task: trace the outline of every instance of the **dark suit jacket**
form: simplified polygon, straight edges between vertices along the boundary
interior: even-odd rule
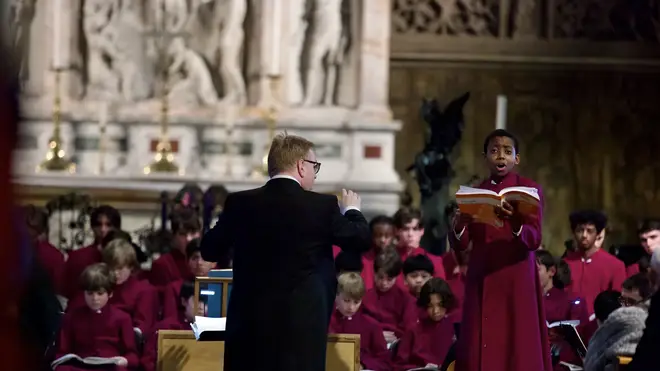
[[[624,369],[627,371],[649,371],[660,370],[660,360],[658,356],[658,351],[660,348],[660,292],[656,292],[652,297],[651,301],[645,329],[643,335],[638,344],[632,362]]]
[[[225,370],[260,370],[315,371],[324,370],[327,333],[336,287],[336,279],[331,245],[336,244],[344,249],[361,252],[369,249],[370,234],[367,222],[359,211],[350,210],[341,216],[336,197],[303,190],[294,180],[278,178],[257,189],[230,194],[226,200],[224,209],[216,225],[202,238],[201,253],[206,261],[225,261],[232,249],[234,278],[228,309],[227,338],[225,345]]]

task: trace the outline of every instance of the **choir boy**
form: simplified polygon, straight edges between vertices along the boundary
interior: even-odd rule
[[[434,266],[434,272],[436,277],[446,278],[445,273],[441,257],[430,254],[424,249],[420,247],[420,242],[424,233],[422,214],[420,210],[415,208],[403,207],[396,212],[393,218],[394,222],[397,241],[396,249],[404,262],[410,257],[420,255],[426,256],[431,261]],[[398,283],[403,286],[405,281],[401,276]]]
[[[626,273],[628,278],[640,272],[646,273],[648,267],[651,255],[660,245],[660,220],[650,218],[642,220],[637,231],[640,241],[640,243],[647,254],[641,258],[639,262],[626,267]]]
[[[116,280],[116,285],[112,296],[109,301],[111,305],[127,313],[132,319],[133,327],[138,329],[143,334],[152,328],[155,323],[156,318],[159,308],[159,303],[157,291],[148,282],[138,279],[136,275],[139,267],[136,255],[133,247],[131,243],[123,239],[115,239],[106,246],[103,251],[103,260],[114,273]]]
[[[588,322],[588,313],[584,301],[579,298],[573,297],[563,290],[571,282],[570,271],[566,263],[556,258],[549,252],[545,250],[537,250],[535,252],[539,276],[544,295],[544,303],[546,319],[550,323],[568,320],[580,320],[582,324]]]
[[[391,217],[384,215],[380,215],[373,218],[370,222],[370,227],[372,238],[372,245],[371,249],[362,255],[362,262],[364,267],[362,271],[362,277],[365,283],[366,290],[369,290],[374,287],[374,273],[373,269],[375,258],[382,250],[391,247],[394,239],[394,223]]]
[[[25,209],[25,214],[28,232],[35,248],[36,257],[41,264],[50,279],[57,294],[61,294],[63,290],[63,278],[65,263],[65,255],[57,248],[48,242],[48,216],[46,212],[31,205]]]
[[[343,273],[354,272],[360,274],[362,273],[364,267],[362,261],[361,256],[355,253],[341,251],[335,258],[335,268],[338,276]]]
[[[360,308],[365,291],[364,283],[358,273],[348,272],[339,275],[336,301],[336,309],[332,315],[329,328],[329,333],[340,334],[360,334],[360,359],[363,370],[386,371],[391,369],[389,360],[390,356],[381,327],[377,322],[362,312]]]
[[[198,238],[189,242],[186,247],[186,253],[188,268],[192,277],[207,277],[210,270],[215,269],[216,263],[206,261],[202,258],[200,248],[200,239]],[[179,291],[184,280],[177,280],[170,283],[164,288],[162,298],[162,304],[163,318],[180,318],[185,308],[180,304],[179,295]]]
[[[115,279],[109,268],[103,262],[86,267],[81,276],[80,281],[84,294],[85,306],[74,308],[64,315],[57,343],[56,359],[68,354],[75,354],[82,358],[91,357],[116,358],[116,366],[110,369],[117,370],[129,370],[136,369],[138,365],[138,358],[136,350],[135,337],[131,319],[128,314],[108,304],[115,285]],[[57,367],[56,371],[74,371],[92,369],[80,363],[69,362]]]
[[[194,279],[188,265],[186,254],[186,246],[192,240],[200,237],[201,226],[200,221],[196,213],[192,210],[188,208],[184,208],[177,211],[172,215],[171,222],[171,227],[174,238],[172,249],[167,253],[161,256],[153,262],[150,275],[150,280],[153,285],[157,287],[165,287],[168,283],[179,280],[192,280]]]
[[[594,313],[593,305],[595,297],[601,292],[608,290],[620,290],[626,277],[626,272],[624,263],[604,250],[596,243],[598,235],[603,231],[607,223],[607,217],[599,211],[585,210],[572,212],[569,217],[570,225],[576,245],[576,250],[567,253],[563,260],[569,265],[572,280],[568,289],[572,296],[585,298],[589,315]]]
[[[483,155],[491,176],[476,187],[498,192],[507,187],[522,186],[536,188],[541,200],[538,213],[530,217],[518,212],[517,203],[504,200],[496,210],[498,216],[503,222],[501,228],[474,222],[469,216],[459,212],[454,219],[453,233],[449,236],[452,248],[462,252],[470,249],[469,263],[467,271],[461,328],[456,354],[456,371],[548,371],[552,369],[542,293],[533,252],[541,245],[542,236],[541,232],[543,201],[542,191],[535,182],[516,173],[514,169],[520,162],[518,139],[506,130],[499,129],[490,133],[485,139],[483,145]],[[510,339],[504,343],[501,339]]]
[[[427,256],[421,255],[414,255],[407,258],[403,263],[402,270],[404,279],[404,283],[413,298],[418,298],[422,287],[428,280],[434,276],[435,267],[432,261]]]
[[[626,279],[622,284],[621,299],[623,305],[628,306],[634,306],[645,302],[650,299],[654,292],[651,282],[647,274],[639,273]]]
[[[77,293],[78,286],[76,285],[83,270],[89,265],[101,262],[102,258],[101,253],[103,240],[110,231],[121,229],[121,216],[118,210],[108,205],[101,205],[93,210],[90,217],[90,221],[94,236],[94,243],[86,247],[70,252],[64,268],[64,284],[63,293],[68,299],[72,299]]]
[[[448,284],[442,278],[431,278],[422,288],[417,303],[424,313],[419,322],[405,333],[400,342],[394,359],[395,369],[403,371],[415,368],[429,368],[436,369],[443,365],[445,358],[455,339],[454,324],[457,318],[454,310],[456,303],[455,298]]]
[[[181,282],[177,294],[177,298],[180,306],[184,309],[179,317],[173,317],[167,318],[157,323],[153,329],[147,335],[143,354],[140,362],[144,371],[155,371],[157,362],[158,330],[191,330],[190,324],[194,322],[195,315],[201,315],[194,313],[194,284],[191,282]],[[200,295],[200,305],[198,309],[199,313],[204,313],[204,307],[205,303],[201,302],[203,298]]]
[[[364,297],[363,306],[364,311],[379,322],[383,329],[385,338],[388,343],[392,343],[402,336],[408,328],[416,323],[418,318],[414,300],[408,292],[396,284],[397,277],[401,274],[403,262],[397,252],[392,249],[386,249],[376,255],[373,266],[375,274],[374,280],[375,284],[373,288],[368,290]]]

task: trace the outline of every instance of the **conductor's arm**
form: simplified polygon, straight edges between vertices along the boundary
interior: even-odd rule
[[[370,247],[371,239],[371,233],[367,222],[360,210],[360,198],[356,193],[343,189],[342,196],[337,205],[333,200],[332,223],[332,243],[340,247],[342,250],[360,253],[367,251]]]
[[[202,238],[200,246],[200,250],[203,260],[211,262],[217,262],[219,267],[224,267],[228,265],[229,261],[230,250],[233,244],[232,236],[233,236],[230,216],[233,209],[233,198],[231,194],[225,199],[225,206],[223,210],[220,214],[217,222],[212,229],[207,232]]]

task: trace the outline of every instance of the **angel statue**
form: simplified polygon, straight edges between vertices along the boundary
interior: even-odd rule
[[[446,236],[448,229],[450,213],[447,212],[447,208],[450,204],[449,185],[455,174],[452,165],[452,152],[461,139],[464,127],[463,108],[470,96],[468,92],[450,102],[443,111],[438,100],[423,100],[421,110],[421,116],[428,125],[426,144],[421,152],[416,155],[414,163],[407,168],[408,172],[413,172],[419,186],[421,197],[421,209],[424,216],[424,223],[425,233],[421,241],[422,247],[435,254],[442,254],[446,248]]]

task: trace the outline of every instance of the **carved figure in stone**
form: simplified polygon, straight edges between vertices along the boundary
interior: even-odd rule
[[[175,82],[170,91],[170,98],[178,103],[201,103],[208,106],[212,106],[218,104],[218,96],[214,86],[208,69],[202,57],[194,51],[186,46],[183,37],[178,37],[173,39],[169,46],[168,53],[173,61],[169,68],[169,75],[184,75],[183,79]]]
[[[221,50],[220,73],[224,87],[224,93],[223,102],[243,106],[247,104],[247,95],[246,88],[241,66],[241,58],[245,35],[243,25],[247,12],[247,0],[225,0],[224,13],[224,18],[220,35],[220,46]]]
[[[304,96],[301,69],[302,53],[305,39],[305,35],[309,24],[307,17],[307,0],[289,0],[289,15],[291,18],[287,24],[288,32],[287,40],[289,41],[288,48],[289,61],[287,65],[287,72],[285,75],[287,89],[288,103],[294,105],[298,105],[302,103]]]
[[[28,67],[30,31],[31,25],[35,12],[35,4],[36,0],[10,0],[8,6],[8,20],[9,41],[10,47],[17,59],[19,76],[20,81],[25,81],[28,77]]]
[[[311,48],[309,58],[304,105],[309,106],[319,103],[317,97],[321,96],[325,105],[334,105],[338,69],[343,61],[343,50],[347,42],[342,26],[342,17],[341,12],[342,0],[314,0],[313,21],[313,31],[310,42]]]
[[[87,96],[106,98],[116,96],[119,90],[119,77],[109,60],[114,60],[118,55],[115,45],[115,30],[111,20],[118,12],[118,4],[116,0],[86,0],[83,9],[83,28],[87,43]]]
[[[513,38],[528,37],[533,37],[537,35],[538,18],[537,15],[537,0],[517,0],[514,19]]]
[[[425,218],[425,233],[422,240],[423,247],[435,249],[439,246],[445,246],[447,228],[449,224],[445,212],[445,208],[450,202],[448,189],[451,180],[455,174],[452,166],[451,157],[453,150],[461,140],[464,127],[463,116],[463,108],[469,97],[469,92],[449,102],[443,112],[437,100],[424,100],[421,109],[422,116],[429,126],[429,131],[424,149],[416,155],[414,163],[407,168],[409,172],[413,171],[421,193],[421,208]]]
[[[186,0],[157,0],[153,3],[156,8],[154,14],[154,22],[157,26],[155,27],[162,27],[169,32],[181,32],[185,27],[189,19],[189,12],[188,5]]]

